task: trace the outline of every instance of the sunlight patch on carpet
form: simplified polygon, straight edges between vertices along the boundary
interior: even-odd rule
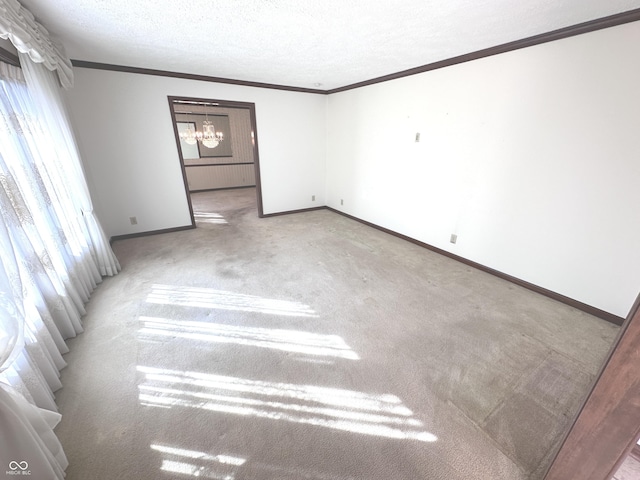
[[[152,286],[152,290],[145,300],[149,303],[193,307],[254,312],[276,315],[308,317],[319,317],[311,307],[298,302],[274,299],[267,299],[257,296],[224,291],[208,288],[203,288],[163,285],[156,284]]]
[[[291,422],[395,439],[402,439],[432,442],[438,440],[435,435],[423,430],[424,424],[413,416],[413,412],[405,406],[397,396],[390,394],[375,395],[351,390],[305,385],[258,381],[233,377],[139,366],[136,370],[145,376],[139,387],[139,399],[141,403],[169,407],[195,408],[207,411]]]
[[[198,223],[223,224],[228,224],[227,220],[225,219],[223,215],[217,213],[205,212],[194,211],[194,218],[197,224]]]
[[[359,360],[359,356],[350,348],[340,336],[314,333],[294,330],[228,325],[205,322],[176,320],[144,316],[139,318],[142,325],[138,332],[139,339],[153,341],[160,337],[177,338],[200,341],[241,345],[271,349],[317,356],[323,356],[346,359]]]
[[[160,444],[150,444],[152,450],[162,455],[160,470],[186,476],[223,480],[235,480],[242,472],[242,478],[247,478],[247,470],[252,478],[276,478],[280,480],[357,480],[352,477],[326,472],[322,472],[300,467],[294,468],[266,463],[237,456],[218,454],[214,454]]]

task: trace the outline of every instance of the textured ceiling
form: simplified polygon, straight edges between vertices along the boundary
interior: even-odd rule
[[[61,41],[72,59],[307,88],[327,90],[344,86],[629,10],[640,8],[640,0],[295,0],[80,0],[20,0],[51,33]]]

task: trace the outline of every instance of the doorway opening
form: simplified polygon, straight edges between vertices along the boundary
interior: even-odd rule
[[[219,213],[224,202],[236,202],[235,208],[256,208],[258,217],[263,217],[262,193],[261,189],[255,104],[247,102],[169,96],[168,98],[186,194],[193,228],[199,224],[214,223],[224,223]]]

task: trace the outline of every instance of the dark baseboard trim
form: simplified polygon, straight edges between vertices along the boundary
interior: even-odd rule
[[[325,91],[328,94],[337,93],[361,87],[384,82],[442,68],[475,60],[528,47],[563,39],[640,20],[640,8],[597,19],[519,40],[488,48],[451,58],[391,74]]]
[[[268,218],[292,214],[323,210],[327,210],[399,238],[479,270],[515,284],[542,295],[619,326],[623,324],[625,319],[605,311],[531,283],[473,261],[405,235],[367,221],[328,206],[323,206],[259,215],[260,218]],[[110,238],[110,243],[120,240],[179,231],[194,229],[195,225],[186,226],[138,233],[114,236]],[[248,187],[231,187],[234,188],[252,188]]]
[[[377,225],[340,211],[330,207],[323,207],[331,211],[386,233],[397,237],[467,265],[535,292],[607,321],[616,325],[621,326],[626,319],[560,294],[491,268],[447,251],[386,228]]]
[[[230,187],[224,187],[207,189],[197,190],[190,190],[189,192],[190,194],[195,193],[226,190],[240,189],[247,188],[254,188],[256,187],[255,183],[254,185],[249,185]]]
[[[110,239],[110,244],[116,241],[134,238],[147,236],[174,232],[193,229],[196,228],[195,225],[187,225],[189,226],[177,227],[171,228],[151,231],[129,234],[113,236]]]
[[[272,89],[305,93],[322,94],[326,94],[325,90],[314,89],[256,82],[209,76],[144,68],[126,66],[109,64],[73,59],[71,61],[74,67],[86,68],[138,74],[168,77],[217,83],[231,84],[252,87]]]
[[[279,216],[292,214],[309,212],[314,211],[327,209],[329,207],[323,206],[319,206],[321,207],[314,207],[303,209],[279,212],[275,213],[265,214],[261,215],[260,218],[266,218]]]

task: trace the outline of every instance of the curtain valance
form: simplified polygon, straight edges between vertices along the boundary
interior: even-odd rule
[[[65,88],[70,88],[73,83],[73,72],[71,62],[64,52],[64,48],[58,44],[50,37],[49,33],[42,25],[35,21],[34,16],[16,0],[0,0],[0,38],[9,39],[19,52],[27,54],[33,62],[44,64],[48,70],[57,71],[60,84]]]

